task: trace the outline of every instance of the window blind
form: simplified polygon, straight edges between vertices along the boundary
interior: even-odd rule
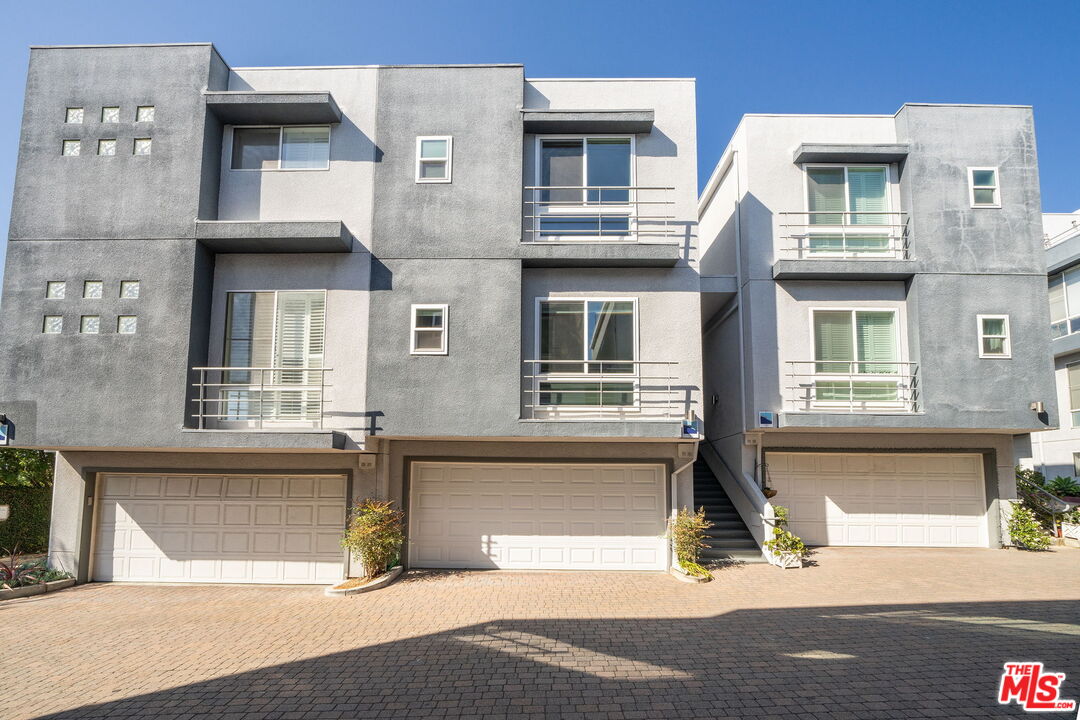
[[[887,210],[886,201],[886,176],[884,168],[848,168],[848,189],[850,210],[854,213],[865,212],[870,214],[856,214],[849,217],[850,224],[884,224],[886,220],[885,215],[879,214]]]
[[[845,311],[820,311],[814,313],[815,366],[817,372],[836,373],[849,373],[854,354],[851,312]]]
[[[845,210],[844,183],[844,168],[813,168],[808,171],[808,210],[812,213],[809,217],[809,224],[824,225],[838,225],[843,224],[843,214],[820,214],[833,212],[841,213]]]
[[[858,341],[858,361],[878,361],[882,364],[859,362],[859,373],[879,373],[891,374],[897,372],[897,366],[893,363],[897,360],[896,347],[896,336],[894,322],[894,314],[890,312],[856,312],[856,333]]]

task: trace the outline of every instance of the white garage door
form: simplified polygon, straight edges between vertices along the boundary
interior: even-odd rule
[[[344,556],[340,544],[345,518],[345,478],[338,476],[278,476],[109,474],[102,477],[94,555],[93,574],[95,580],[182,582],[328,584],[342,580]]]
[[[666,566],[665,517],[665,475],[664,466],[640,465],[453,463],[416,462],[411,466],[410,563],[415,567],[448,568],[664,570]]]
[[[886,546],[988,546],[981,455],[922,454],[767,453],[767,458],[769,484],[778,491],[772,502],[790,509],[790,530],[811,545]]]

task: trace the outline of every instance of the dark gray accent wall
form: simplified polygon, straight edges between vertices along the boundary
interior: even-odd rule
[[[523,69],[519,66],[496,67],[384,68],[379,71],[376,145],[380,159],[375,169],[368,369],[368,409],[376,435],[442,435],[465,436],[518,435],[520,396],[521,263],[519,259]],[[448,354],[426,356],[409,354],[410,307],[415,303],[448,303]],[[443,184],[415,183],[416,137],[447,134],[453,137],[452,182]]]
[[[212,82],[221,82],[220,72],[210,72],[216,53],[210,44],[150,47],[36,48],[31,50],[9,237],[14,241],[30,239],[157,238],[192,237],[194,219],[200,210],[200,180],[204,157],[205,111],[202,91]],[[152,138],[152,152],[148,156],[133,155],[134,138]],[[115,156],[98,156],[96,147],[100,139],[117,140]],[[120,107],[120,123],[101,123],[103,105]],[[154,122],[135,123],[136,107],[154,105]],[[81,154],[77,157],[62,156],[63,140],[81,140]],[[64,123],[67,107],[84,107],[84,123]]]

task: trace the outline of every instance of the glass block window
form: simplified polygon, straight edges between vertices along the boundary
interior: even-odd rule
[[[138,106],[136,114],[136,122],[152,122],[155,118],[155,106]]]
[[[62,156],[80,156],[81,144],[79,140],[64,140],[62,147]]]
[[[135,334],[137,329],[137,316],[119,316],[117,326],[117,334]]]
[[[100,316],[82,316],[80,324],[80,333],[85,334],[98,334],[100,331]]]
[[[89,299],[99,299],[103,297],[103,281],[85,281],[84,286],[83,297]]]
[[[84,120],[84,109],[81,107],[70,107],[66,109],[65,119],[65,123],[74,124],[81,124]]]
[[[63,327],[63,317],[58,315],[48,315],[44,317],[43,326],[43,333],[48,334],[61,334]]]
[[[101,139],[98,143],[98,155],[105,156],[114,156],[116,153],[116,139]]]
[[[137,138],[134,140],[133,153],[135,155],[151,155],[151,138]]]
[[[120,297],[124,299],[137,299],[140,294],[140,281],[122,281],[120,285]]]
[[[66,281],[47,281],[46,296],[47,299],[64,299],[66,294]]]
[[[113,106],[102,107],[101,122],[104,123],[120,123],[120,108]]]

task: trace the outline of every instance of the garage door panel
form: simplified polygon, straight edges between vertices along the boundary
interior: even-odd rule
[[[412,564],[419,567],[635,569],[664,569],[664,540],[663,467],[645,465],[530,465],[518,463],[431,463],[414,463],[409,553]],[[455,509],[448,500],[462,482],[468,482],[473,495],[481,482],[483,500]]]
[[[791,510],[791,530],[812,545],[984,546],[988,545],[981,459],[978,455],[964,456],[927,454],[769,453],[769,483],[779,491],[776,501]],[[842,474],[821,472],[822,467],[842,465]],[[795,468],[814,468],[799,471]]]
[[[103,475],[94,554],[94,579],[103,580],[190,582],[283,582],[316,583],[337,581],[343,574],[343,556],[339,542],[344,523],[344,477],[286,477],[155,475]],[[290,498],[295,492],[307,501]]]

